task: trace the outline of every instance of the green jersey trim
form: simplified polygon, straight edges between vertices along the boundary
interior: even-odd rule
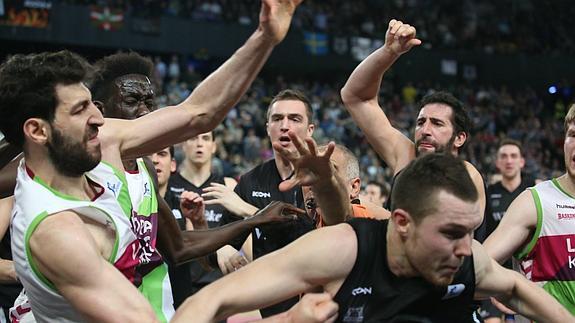
[[[542,229],[543,214],[541,201],[538,193],[535,188],[529,188],[535,203],[537,212],[537,220],[536,229],[531,239],[527,245],[522,249],[515,254],[516,259],[522,259],[526,257],[533,249],[538,240],[540,234]]]
[[[138,288],[144,296],[151,304],[155,312],[158,319],[162,322],[169,322],[163,312],[163,286],[164,280],[169,278],[168,277],[167,267],[164,263],[153,270],[142,278],[142,283]]]

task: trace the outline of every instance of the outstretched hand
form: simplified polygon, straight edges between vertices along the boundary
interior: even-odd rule
[[[389,26],[386,35],[384,48],[396,55],[400,55],[408,51],[415,46],[419,46],[422,42],[421,40],[416,38],[416,31],[415,27],[397,20],[393,19],[389,22]]]
[[[327,148],[323,153],[319,153],[315,141],[311,138],[305,138],[305,145],[301,139],[297,137],[293,131],[289,131],[288,135],[293,143],[297,151],[291,151],[283,147],[278,143],[273,144],[274,149],[284,158],[288,160],[294,167],[295,173],[291,178],[283,181],[279,186],[280,191],[288,191],[297,185],[306,186],[311,186],[316,184],[322,180],[329,180],[335,172],[333,163],[330,159],[335,149],[335,143],[331,142],[328,144]]]
[[[274,44],[281,42],[285,37],[289,29],[294,12],[296,8],[303,0],[262,0],[262,4],[259,19],[260,20],[259,29],[263,31],[266,36],[269,37]]]
[[[257,212],[254,216],[259,219],[262,220],[262,224],[266,223],[283,222],[297,220],[298,217],[306,215],[305,210],[298,208],[293,205],[283,202],[277,201],[273,201],[264,208]]]

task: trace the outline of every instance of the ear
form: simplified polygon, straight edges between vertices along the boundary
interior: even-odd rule
[[[266,125],[266,132],[268,137],[270,137],[269,124],[267,121],[265,127]]]
[[[175,172],[177,167],[176,166],[176,162],[173,158],[170,163],[170,172],[173,173]]]
[[[466,141],[467,138],[467,134],[465,132],[461,131],[456,136],[454,142],[454,146],[458,148],[464,145]]]
[[[51,130],[48,122],[42,119],[38,118],[30,118],[25,121],[23,126],[24,136],[31,141],[37,144],[41,145],[45,145],[48,140],[49,134]]]
[[[315,129],[315,125],[313,124],[309,124],[307,130],[309,138],[310,137],[312,136]]]
[[[520,157],[520,169],[523,169],[525,165],[525,159],[522,157]]]
[[[359,195],[361,190],[361,182],[360,178],[354,178],[351,182],[351,186],[350,197],[351,199],[355,199],[358,198]]]
[[[413,224],[413,220],[408,212],[402,209],[395,209],[391,214],[390,220],[393,222],[395,230],[397,231],[402,238],[406,238],[408,233],[410,229]]]
[[[215,140],[215,137],[213,140],[212,150],[211,153],[214,154],[216,153],[217,149],[217,144]]]

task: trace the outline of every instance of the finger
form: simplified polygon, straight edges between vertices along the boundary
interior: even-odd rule
[[[306,138],[305,141],[307,145],[309,151],[312,156],[316,156],[318,155],[317,146],[315,140],[312,139],[314,138]]]
[[[288,130],[288,135],[293,143],[296,149],[299,153],[301,155],[305,155],[309,154],[309,152],[306,148],[303,143],[291,129],[289,132]]]
[[[391,19],[388,25],[388,30],[390,33],[393,27],[397,22],[397,20],[395,19]]]
[[[399,29],[397,33],[400,37],[404,37],[408,36],[409,31],[412,27],[412,26],[408,24],[404,24]]]
[[[328,143],[326,150],[324,153],[324,156],[328,158],[332,158],[331,157],[335,149],[336,144],[332,141]]]
[[[408,43],[409,46],[412,47],[421,45],[422,41],[418,39],[411,39]]]
[[[330,299],[324,301],[316,305],[316,316],[317,314],[319,320],[323,322],[325,321],[330,322],[334,322],[337,317],[338,311],[338,304],[332,300]]]
[[[202,197],[207,197],[218,198],[222,196],[220,192],[216,191],[212,191],[205,193],[201,194]]]
[[[403,24],[404,23],[400,21],[396,21],[396,22],[392,27],[390,31],[390,34],[397,36],[397,32]]]
[[[224,264],[225,264],[226,271],[229,273],[233,273],[231,272],[235,271],[235,269],[233,265],[231,263],[229,258]]]
[[[298,157],[297,153],[289,150],[283,147],[280,143],[276,142],[274,143],[272,143],[272,145],[275,151],[279,153],[280,155],[288,160],[293,163],[297,158]]]
[[[226,188],[226,186],[225,185],[220,183],[217,183],[213,182],[215,183],[210,183],[210,186],[213,187],[217,187]]]
[[[278,187],[280,191],[284,192],[288,191],[292,189],[296,186],[299,185],[299,180],[295,178],[290,178],[290,179],[282,181],[279,185]]]
[[[206,199],[208,200],[204,200],[204,205],[218,205],[222,204],[222,201],[219,199]]]
[[[298,208],[290,204],[285,204],[282,210],[282,214],[286,215],[290,214],[301,215],[305,215],[307,214],[305,210]]]

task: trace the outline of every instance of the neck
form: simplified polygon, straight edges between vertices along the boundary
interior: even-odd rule
[[[564,190],[572,196],[575,196],[575,177],[572,177],[567,173],[557,179],[563,190]]]
[[[42,159],[25,158],[26,166],[38,177],[53,189],[61,193],[83,200],[91,200],[95,197],[96,193],[84,175],[73,177],[61,174],[54,166],[47,157],[40,158]]]
[[[502,185],[507,191],[512,192],[516,190],[519,186],[521,182],[521,176],[519,175],[511,178],[509,178],[503,177],[501,181]]]
[[[193,163],[188,160],[185,160],[180,171],[180,175],[188,181],[194,185],[198,187],[202,185],[209,178],[211,174],[211,164],[210,162],[202,164]]]
[[[168,181],[165,181],[167,182],[163,184],[159,184],[159,192],[161,197],[164,198],[166,194],[168,185]]]
[[[412,277],[417,276],[416,271],[410,263],[405,252],[405,245],[401,238],[395,230],[395,229],[391,220],[388,223],[388,227],[386,236],[386,240],[387,260],[390,271],[395,275],[399,277]]]
[[[282,158],[280,154],[274,151],[274,157],[276,164],[277,169],[280,176],[282,180],[286,179],[292,174],[294,169],[292,164],[286,159]]]

